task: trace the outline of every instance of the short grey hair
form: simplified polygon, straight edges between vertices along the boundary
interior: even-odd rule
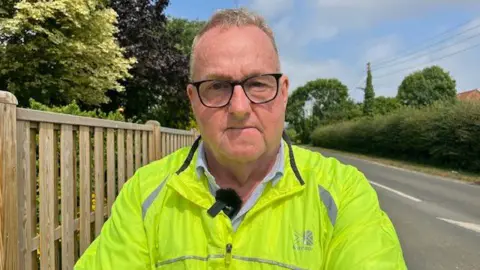
[[[199,39],[209,30],[216,27],[220,27],[229,28],[229,27],[254,26],[258,27],[261,30],[269,37],[271,41],[277,56],[278,68],[280,70],[280,63],[278,53],[278,49],[275,40],[274,34],[272,30],[268,25],[263,17],[255,13],[244,8],[237,8],[233,9],[227,9],[217,10],[207,22],[195,37],[193,41],[191,53],[190,58],[190,64],[189,75],[191,80],[193,77],[194,55],[196,45]]]

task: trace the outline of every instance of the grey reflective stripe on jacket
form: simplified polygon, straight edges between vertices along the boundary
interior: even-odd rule
[[[280,267],[285,269],[298,270],[304,270],[301,268],[283,263],[276,261],[266,259],[250,257],[241,256],[233,255],[232,258],[233,260],[246,261],[251,262],[271,265]],[[222,254],[214,254],[203,257],[201,256],[190,255],[192,256],[183,256],[163,261],[155,263],[155,266],[158,267],[169,264],[177,262],[186,260],[190,260],[207,261],[211,259],[222,259],[226,256]]]
[[[333,226],[335,225],[337,216],[337,207],[333,198],[329,192],[329,191],[325,189],[321,186],[319,184],[318,188],[320,197],[323,203],[327,209],[329,218]]]
[[[179,261],[188,260],[192,260],[207,261],[211,259],[220,259],[226,257],[222,254],[215,254],[213,255],[209,255],[205,257],[192,255],[188,256],[183,256],[167,260],[159,262],[157,262],[155,266],[158,267],[169,264],[174,263]]]
[[[303,268],[301,268],[283,263],[271,260],[263,259],[259,258],[247,257],[233,255],[232,258],[235,259],[245,261],[254,262],[272,265],[280,267],[287,269],[298,270],[303,270]]]
[[[145,219],[146,214],[149,208],[152,204],[164,186],[167,181],[168,175],[160,184],[147,198],[142,204],[142,218]]]

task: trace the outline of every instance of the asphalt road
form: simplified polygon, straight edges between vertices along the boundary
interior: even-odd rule
[[[332,156],[344,163],[353,165],[365,174],[377,192],[381,206],[391,219],[394,224],[400,239],[408,269],[433,269],[438,270],[449,269],[457,269],[480,270],[480,186],[390,167],[348,156],[325,151],[320,152],[326,156]]]

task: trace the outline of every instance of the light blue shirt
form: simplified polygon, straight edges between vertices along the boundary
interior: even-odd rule
[[[283,175],[284,173],[284,145],[282,140],[280,147],[274,166],[272,168],[265,178],[257,186],[249,198],[245,203],[237,214],[232,220],[232,225],[235,232],[246,214],[254,205],[263,192],[266,186],[270,182],[272,182],[272,186],[276,185]],[[203,142],[200,142],[198,149],[198,153],[196,163],[196,170],[198,178],[201,179],[204,174],[206,176],[211,194],[215,197],[216,191],[220,189],[216,182],[214,177],[211,174],[208,169],[205,156],[205,152]]]

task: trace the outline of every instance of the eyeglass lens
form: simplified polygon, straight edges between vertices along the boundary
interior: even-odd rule
[[[275,97],[277,89],[277,79],[271,75],[263,75],[250,78],[243,83],[244,90],[248,98],[254,103],[260,103],[269,101]],[[213,80],[201,83],[199,91],[201,100],[208,106],[225,106],[229,101],[233,90],[233,86],[229,81]]]

